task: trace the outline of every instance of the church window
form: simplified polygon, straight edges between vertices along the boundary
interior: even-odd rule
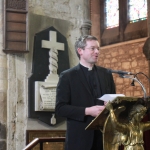
[[[101,46],[103,46],[117,43],[132,40],[147,37],[147,32],[148,34],[147,27],[147,0],[100,0],[100,34]],[[94,16],[92,13],[91,16],[93,15]]]
[[[147,0],[135,0],[137,1],[133,0],[129,0],[129,5],[128,3],[129,11],[129,17],[130,23],[139,22],[137,21],[146,20],[147,18]]]
[[[119,26],[119,7],[118,0],[107,0],[105,6],[106,4],[105,8],[106,12],[106,28],[112,28],[118,26]]]

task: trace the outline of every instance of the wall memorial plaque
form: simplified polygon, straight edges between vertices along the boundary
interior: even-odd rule
[[[36,118],[40,120],[49,125],[54,125],[59,123],[65,120],[66,119],[55,115],[54,104],[55,106],[55,100],[54,95],[56,94],[55,91],[59,78],[59,74],[63,71],[70,68],[69,66],[68,47],[67,39],[58,31],[53,27],[50,27],[40,32],[35,34],[34,41],[33,61],[32,66],[32,74],[29,78],[28,89],[29,94],[28,111],[29,109],[28,117],[31,118]],[[49,92],[51,92],[49,94],[45,94]]]
[[[54,111],[55,107],[56,99],[56,86],[50,85],[52,86],[48,86],[48,83],[40,82],[35,82],[35,111]]]

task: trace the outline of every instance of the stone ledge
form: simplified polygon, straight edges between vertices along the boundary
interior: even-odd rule
[[[117,44],[113,44],[105,46],[100,47],[100,49],[104,50],[105,49],[116,47],[125,45],[129,44],[133,44],[138,42],[142,42],[144,41],[145,42],[148,37],[144,38],[142,38],[134,40],[127,41],[118,43]],[[144,44],[145,43],[143,43],[143,44]]]

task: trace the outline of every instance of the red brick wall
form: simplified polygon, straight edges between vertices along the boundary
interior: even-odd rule
[[[104,66],[102,67],[110,68],[114,70],[121,70],[135,73],[142,72],[148,76],[149,66],[148,67],[148,62],[145,57],[142,51],[142,48],[146,39],[141,39],[143,40],[136,40],[132,42],[126,42],[121,44],[117,44],[113,46],[109,46],[103,47],[101,48],[99,57],[97,65]],[[113,74],[116,87],[117,93],[125,94],[127,96],[138,96],[140,97],[144,96],[142,89],[138,82],[135,82],[135,86],[132,86],[130,85],[132,81],[131,79],[121,78],[117,74]],[[144,86],[145,86],[147,93],[149,93],[149,83],[147,79],[144,75],[139,75],[138,77],[141,81]]]
[[[149,76],[149,63],[146,59],[142,51],[142,48],[147,38],[143,38],[145,39],[140,39],[122,43],[116,44],[109,46],[101,47],[98,63],[97,64],[104,67],[109,68],[116,70],[121,70],[135,73],[142,72],[148,76]],[[140,85],[136,82],[134,87],[130,85],[132,81],[133,80],[121,78],[118,75],[114,74],[114,81],[115,79],[117,93],[122,93],[126,95],[127,96],[138,96],[140,97],[144,95]],[[92,23],[91,32],[92,35],[97,37],[100,43],[100,13],[99,8],[100,10],[100,5],[99,0],[90,0],[90,15]],[[139,77],[147,92],[147,96],[149,96],[149,83],[145,76],[141,75],[137,76]]]

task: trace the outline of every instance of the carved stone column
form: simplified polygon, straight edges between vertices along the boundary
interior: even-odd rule
[[[81,29],[81,33],[82,37],[84,35],[89,35],[90,34],[90,30],[92,25],[91,20],[87,20],[89,19],[85,20],[84,20],[82,25],[81,26],[80,31]]]

